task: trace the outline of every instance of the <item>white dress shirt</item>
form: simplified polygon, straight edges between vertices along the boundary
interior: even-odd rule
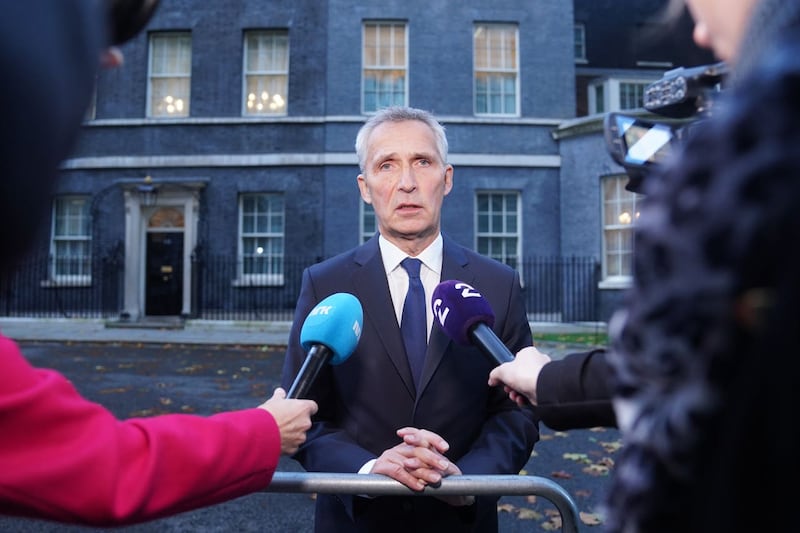
[[[378,240],[395,312],[398,324],[400,324],[406,294],[408,290],[409,277],[401,263],[408,255],[381,235]],[[429,337],[433,321],[433,312],[431,306],[431,298],[434,290],[440,282],[443,256],[443,241],[440,233],[435,240],[415,258],[421,259],[420,277],[425,290],[427,329]],[[372,459],[363,465],[358,473],[363,474],[370,473],[377,459]]]
[[[408,289],[409,279],[407,272],[400,264],[408,255],[383,237],[379,235],[379,244],[387,277],[398,325],[400,324],[406,294]],[[441,233],[425,250],[415,257],[423,262],[420,269],[420,277],[425,290],[427,331],[429,337],[433,321],[433,312],[431,306],[431,298],[434,290],[440,282],[443,256],[443,243]]]

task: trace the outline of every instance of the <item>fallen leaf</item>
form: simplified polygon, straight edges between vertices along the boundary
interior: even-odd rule
[[[613,459],[609,457],[604,457],[597,461],[597,464],[599,464],[610,468],[614,466],[614,464],[615,464]]]
[[[594,513],[580,512],[579,515],[580,519],[584,524],[592,526],[599,525],[603,523],[602,517],[599,513]]]
[[[583,453],[565,453],[561,456],[565,459],[583,463],[590,463],[590,461],[587,454]]]
[[[540,523],[543,530],[550,531],[560,531],[562,528],[562,522],[560,516],[556,517],[551,517],[550,520]]]
[[[602,440],[599,444],[609,453],[613,453],[619,450],[623,446],[622,441],[619,440],[615,441],[607,442]]]
[[[524,508],[520,508],[517,516],[521,520],[540,520],[543,516],[542,514],[532,509]]]
[[[512,513],[514,512],[516,508],[513,504],[507,503],[501,503],[497,505],[497,511],[500,512],[505,512]]]
[[[585,473],[594,476],[606,476],[609,472],[609,468],[603,465],[596,464],[592,464],[585,467],[581,470]]]

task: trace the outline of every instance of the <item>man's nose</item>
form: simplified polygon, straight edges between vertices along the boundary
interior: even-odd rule
[[[416,177],[415,172],[412,165],[404,166],[403,167],[400,172],[399,187],[404,190],[413,190],[416,186]]]

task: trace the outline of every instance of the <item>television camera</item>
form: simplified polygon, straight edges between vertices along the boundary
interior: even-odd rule
[[[607,113],[604,119],[604,136],[611,158],[624,168],[629,178],[626,189],[633,192],[641,192],[642,183],[652,166],[657,164],[669,153],[676,143],[681,141],[698,122],[709,116],[728,70],[723,62],[690,68],[682,67],[666,72],[663,77],[647,86],[643,98],[644,114]]]

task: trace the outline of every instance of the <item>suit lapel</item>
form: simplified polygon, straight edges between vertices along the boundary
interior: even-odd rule
[[[441,281],[452,280],[457,280],[472,284],[475,275],[468,267],[468,261],[461,247],[443,234],[443,255]],[[440,363],[448,347],[452,341],[440,326],[438,321],[434,319],[428,345],[425,362],[420,380],[420,393],[424,390]]]
[[[364,311],[364,323],[372,324],[385,351],[412,396],[416,393],[414,382],[407,359],[400,329],[396,319],[386,276],[376,237],[373,238],[360,248],[354,256],[356,267],[352,275],[352,284],[356,296],[362,302]],[[361,351],[362,356],[372,357],[377,355]]]

